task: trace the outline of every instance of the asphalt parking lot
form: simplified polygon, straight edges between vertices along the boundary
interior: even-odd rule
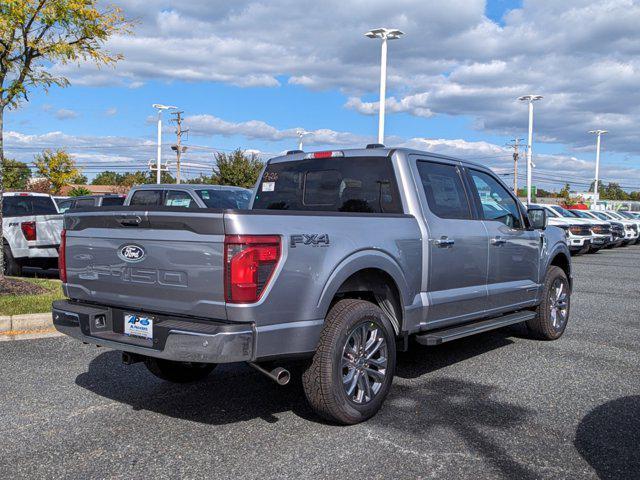
[[[640,478],[640,247],[634,246],[574,258],[575,285],[570,322],[565,336],[557,342],[538,342],[521,337],[516,330],[502,330],[433,348],[416,347],[400,357],[394,387],[381,413],[367,423],[351,427],[339,427],[321,423],[306,406],[299,381],[282,388],[243,365],[219,367],[205,383],[177,386],[157,380],[140,364],[124,367],[117,352],[94,348],[62,337],[0,342],[0,478],[346,478]]]

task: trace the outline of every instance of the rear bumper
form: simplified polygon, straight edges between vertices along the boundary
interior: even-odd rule
[[[254,360],[255,348],[255,326],[251,324],[233,324],[211,321],[205,322],[165,316],[154,316],[154,340],[139,339],[122,334],[120,310],[84,304],[64,300],[54,302],[52,308],[53,322],[56,329],[62,333],[85,342],[141,355],[182,362],[228,363]]]

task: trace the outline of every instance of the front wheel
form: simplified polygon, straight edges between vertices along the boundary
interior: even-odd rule
[[[163,380],[175,383],[185,383],[199,381],[207,377],[216,366],[216,364],[199,363],[191,362],[179,362],[162,359],[147,357],[145,360],[145,365],[150,372]]]
[[[546,340],[554,340],[560,338],[565,331],[569,316],[570,308],[570,299],[571,293],[568,279],[564,271],[560,268],[556,266],[551,266],[547,271],[545,279],[543,295],[542,301],[536,310],[536,316],[534,319],[527,321],[528,328],[535,338]]]
[[[303,375],[303,385],[306,398],[316,413],[328,420],[347,425],[359,423],[375,415],[381,407],[391,387],[395,367],[396,355],[395,334],[390,321],[379,307],[370,302],[354,299],[344,299],[334,305],[327,316],[318,347],[311,364]]]

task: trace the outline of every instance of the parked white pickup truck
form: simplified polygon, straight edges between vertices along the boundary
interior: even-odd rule
[[[3,214],[2,230],[4,261],[4,271],[6,275],[21,275],[23,266],[29,266],[43,268],[57,268],[58,252],[63,220],[51,196],[47,194],[19,192],[8,192],[3,194],[2,210]]]

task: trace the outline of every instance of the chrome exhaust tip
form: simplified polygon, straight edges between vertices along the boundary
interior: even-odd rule
[[[256,370],[269,378],[274,381],[279,385],[284,386],[288,384],[290,380],[291,376],[289,371],[281,367],[277,367],[271,370],[266,370],[261,366],[257,364],[252,362],[248,362],[249,365]]]

